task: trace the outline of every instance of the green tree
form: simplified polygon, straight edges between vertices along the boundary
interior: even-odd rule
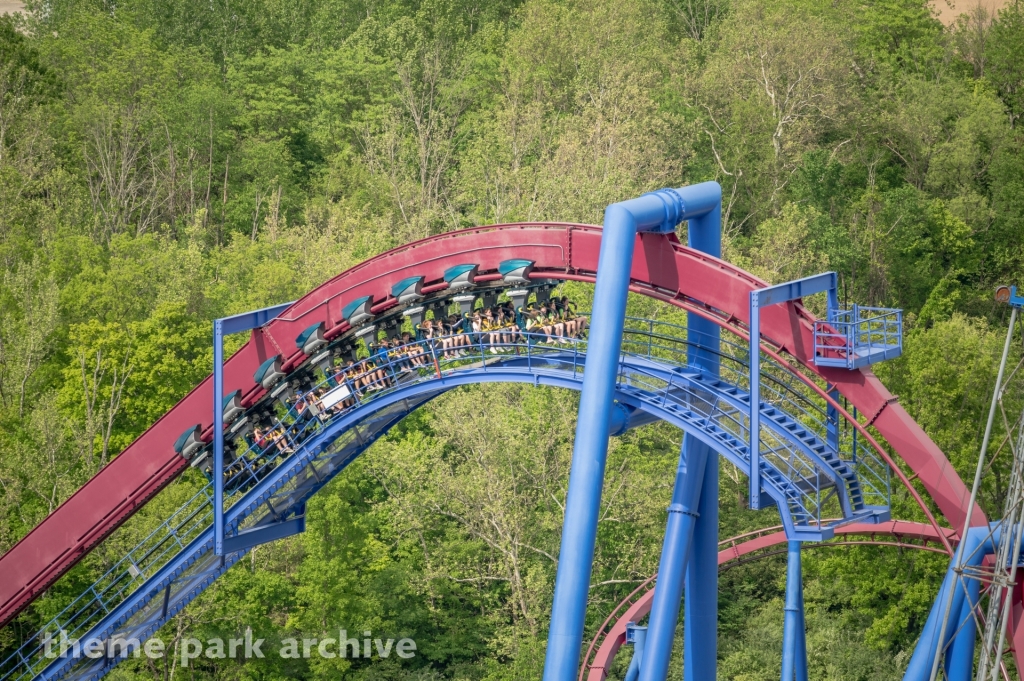
[[[1024,68],[1019,57],[1024,47],[1024,7],[1019,0],[1014,0],[1001,10],[992,25],[985,51],[986,64],[985,77],[994,87],[1006,106],[1010,125],[1015,127],[1018,120],[1024,112]]]

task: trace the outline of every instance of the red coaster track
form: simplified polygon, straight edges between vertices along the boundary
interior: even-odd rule
[[[654,592],[655,575],[646,580],[612,610],[590,643],[580,671],[579,681],[603,681],[617,653],[625,641],[627,622],[638,622],[649,614]],[[891,546],[948,554],[943,539],[930,524],[907,521],[891,521],[883,524],[853,524],[836,528],[836,540],[826,542],[805,544],[804,549],[857,545]],[[718,558],[719,571],[771,556],[785,554],[785,549],[772,549],[786,544],[786,535],[780,526],[740,535],[721,542]],[[950,529],[944,534],[947,541],[955,539],[956,532]]]

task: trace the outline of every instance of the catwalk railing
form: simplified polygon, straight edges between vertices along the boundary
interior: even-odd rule
[[[829,310],[828,319],[816,321],[814,327],[815,363],[819,365],[853,369],[900,356],[902,349],[903,326],[901,309],[854,306],[848,310]]]

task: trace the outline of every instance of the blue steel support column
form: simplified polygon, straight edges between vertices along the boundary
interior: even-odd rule
[[[781,681],[807,681],[807,668],[803,598],[802,589],[801,547],[800,541],[788,541],[787,577],[781,677]]]
[[[720,187],[715,183],[705,183],[694,187],[662,190],[628,201],[611,205],[606,208],[592,311],[591,326],[567,496],[543,680],[548,681],[574,681],[578,670],[608,444],[610,412],[613,402],[635,239],[638,231],[671,232],[682,219],[706,214],[720,203]],[[719,198],[710,206],[706,206],[705,196],[715,192]]]
[[[946,678],[950,681],[970,681],[973,670],[977,628],[973,612],[978,603],[980,591],[980,581],[969,578],[966,582],[967,595],[955,623],[955,635],[945,660]]]
[[[645,645],[647,634],[647,628],[634,626],[632,633],[634,640],[634,652],[623,681],[637,681],[645,651]]]
[[[667,676],[695,523],[698,519],[697,507],[702,495],[701,487],[706,466],[716,464],[717,460],[705,445],[687,446],[688,437],[684,436],[668,518],[649,620],[646,651],[640,666],[639,681],[664,681]]]
[[[213,455],[214,459],[213,473],[214,483],[214,555],[223,556],[224,532],[224,522],[223,505],[224,501],[223,448],[223,410],[222,406],[223,392],[223,323],[222,319],[215,319],[214,324],[214,379],[213,383],[214,441]]]
[[[683,452],[688,460],[703,456],[706,460],[697,509],[698,517],[695,524],[689,561],[686,568],[684,627],[684,681],[713,681],[717,676],[718,553],[719,529],[718,507],[719,499],[719,458],[711,448],[691,437],[684,437]],[[714,205],[705,215],[688,221],[688,246],[716,257],[721,257],[721,188],[715,184],[716,193],[705,199]],[[691,364],[702,367],[711,374],[718,375],[720,326],[690,313],[687,324],[688,332],[701,342],[701,349],[690,348],[688,358]]]
[[[930,679],[936,651],[944,651],[955,635],[959,626],[956,616],[964,609],[964,591],[957,567],[976,567],[982,564],[985,555],[992,553],[999,540],[1001,528],[990,525],[969,528],[965,539],[960,542],[934,602],[902,681],[926,681]],[[943,615],[948,605],[950,616],[946,622]],[[987,535],[992,528],[992,536]],[[969,582],[976,581],[965,578]]]
[[[750,448],[750,467],[748,473],[749,497],[749,505],[752,510],[760,510],[760,437],[760,368],[759,340],[760,318],[760,302],[759,291],[751,291],[749,302],[750,335],[749,346],[750,392],[750,411],[748,421],[748,436]]]
[[[800,615],[799,630],[801,633],[797,640],[798,645],[797,658],[798,665],[796,672],[796,681],[808,681],[808,665],[806,641],[806,632],[805,605],[803,595],[803,591],[801,588],[800,597]]]

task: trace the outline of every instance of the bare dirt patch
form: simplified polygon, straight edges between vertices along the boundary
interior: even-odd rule
[[[990,15],[994,17],[997,11],[1009,4],[1010,0],[931,0],[930,4],[939,14],[939,18],[944,25],[950,26],[959,15],[971,11],[980,5],[988,11]]]

